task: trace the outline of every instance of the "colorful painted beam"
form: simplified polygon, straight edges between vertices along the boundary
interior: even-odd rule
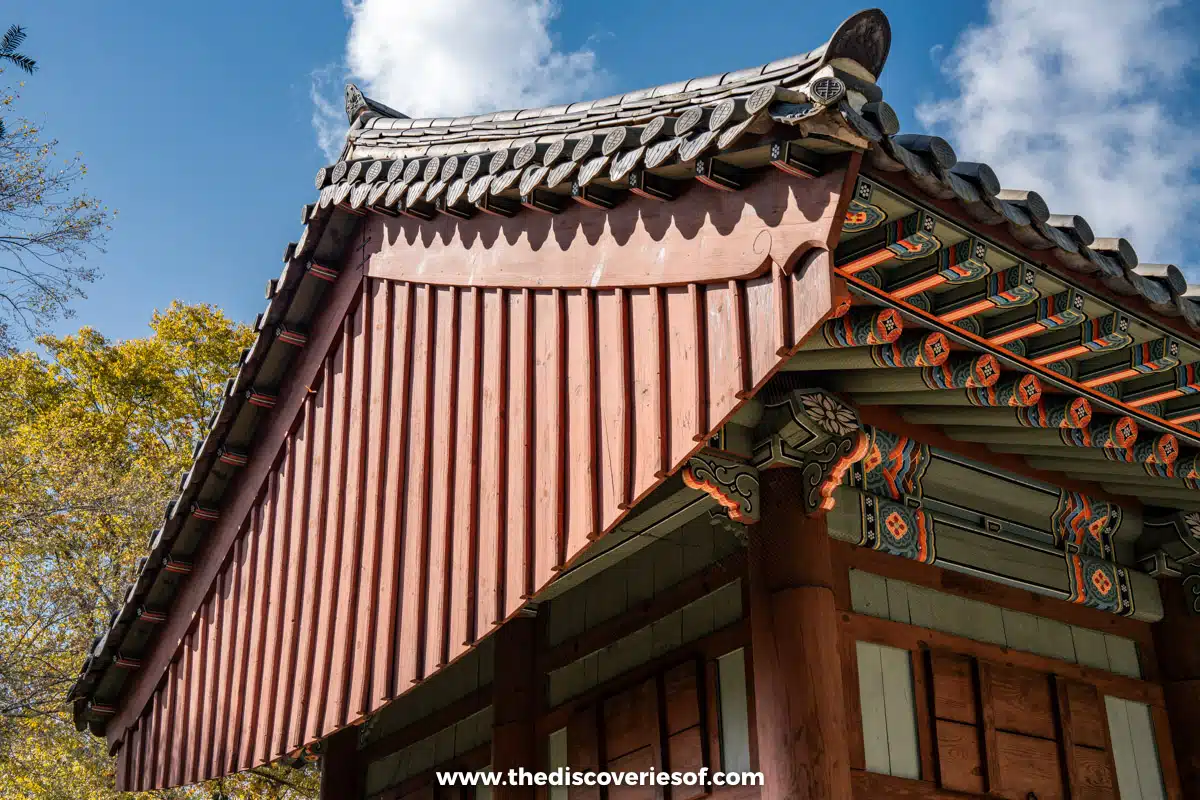
[[[807,371],[859,369],[932,367],[942,364],[950,357],[950,346],[947,337],[939,332],[906,333],[892,343],[868,347],[835,348],[798,352],[783,368],[788,371]]]
[[[1093,414],[1090,402],[1085,397],[1065,399],[1046,400],[1026,408],[1018,409],[1017,418],[1020,424],[1025,427],[1048,428],[1081,428],[1090,425]]]
[[[1193,402],[1189,402],[1173,407],[1168,407],[1160,416],[1164,419],[1175,424],[1184,425],[1195,422],[1200,421],[1200,403]]]
[[[843,224],[843,233],[860,233],[873,229],[886,222],[887,214],[883,209],[855,196],[848,205]]]
[[[791,143],[787,141],[777,141],[771,144],[770,155],[770,161],[771,165],[783,172],[794,177],[809,179],[819,176],[822,170],[813,153]]]
[[[1089,402],[1082,398],[1059,400],[1041,400],[1033,405],[1008,409],[972,408],[942,409],[914,409],[904,412],[905,419],[914,423],[938,426],[971,427],[979,426],[997,428],[997,441],[1006,441],[1005,437],[1017,435],[1010,429],[1025,428],[1051,429],[1088,427],[1092,420],[1092,412]],[[1053,443],[1055,436],[1047,440]]]
[[[956,440],[990,445],[1040,447],[1057,448],[1060,456],[1070,459],[1076,450],[1100,449],[1123,450],[1132,446],[1137,437],[1138,431],[1136,424],[1126,417],[1095,422],[1084,428],[1036,429],[1007,428],[994,425],[977,425],[967,424],[968,417],[959,420],[959,413],[951,417],[947,414],[947,422],[943,427],[947,435]]]
[[[1105,448],[1105,455],[1108,459],[1125,463],[1159,467],[1163,468],[1165,477],[1172,477],[1172,468],[1180,456],[1181,450],[1177,437],[1170,433],[1153,436],[1139,437],[1135,443],[1125,448]]]
[[[813,337],[805,344],[805,349],[844,348],[890,344],[898,340],[903,330],[904,324],[900,313],[894,309],[886,308],[865,308],[851,310],[841,317],[827,321],[821,328],[821,338]]]
[[[1094,447],[1122,451],[1132,448],[1138,437],[1139,429],[1136,422],[1128,415],[1096,421],[1086,427],[1060,429],[1059,434],[1064,444],[1076,447]]]
[[[1022,407],[1036,404],[1042,398],[1042,385],[1040,379],[1033,375],[1027,375],[1003,380],[993,386],[974,389],[935,391],[909,391],[856,393],[854,398],[861,406],[878,405],[916,406],[1003,407]]]
[[[951,355],[942,365],[920,368],[890,370],[883,374],[868,371],[846,370],[832,373],[823,379],[829,387],[838,391],[855,393],[902,392],[933,390],[977,389],[991,387],[998,383],[1001,375],[998,361],[990,354],[970,355]]]
[[[1036,277],[1032,267],[1023,264],[1003,271],[989,275],[979,285],[977,290],[936,310],[938,321],[950,324],[995,309],[1017,308],[1031,303],[1040,296],[1035,286]]]
[[[1047,332],[1081,324],[1086,318],[1083,310],[1084,300],[1073,288],[1047,297],[1039,298],[1031,310],[986,331],[986,338],[990,344],[1001,346]]]
[[[869,246],[866,253],[861,251],[849,257],[837,267],[845,274],[853,275],[894,260],[901,261],[913,261],[933,254],[941,248],[941,242],[933,233],[936,224],[932,215],[920,212],[883,225],[884,240],[881,244]]]
[[[1179,366],[1175,368],[1172,382],[1147,388],[1129,396],[1123,397],[1124,402],[1134,408],[1143,408],[1149,405],[1184,396],[1200,394],[1200,372],[1196,363]],[[1197,410],[1197,418],[1200,418],[1200,410]]]
[[[893,284],[889,284],[888,290],[895,299],[906,299],[916,294],[942,286],[972,283],[990,274],[992,269],[986,262],[987,249],[983,242],[970,238],[939,250],[933,263],[915,271]]]
[[[1000,366],[998,360],[990,354],[954,357],[939,366],[924,368],[921,375],[929,389],[976,389],[994,386],[1000,380]]]
[[[1027,350],[1027,357],[1037,365],[1048,366],[1087,354],[1110,352],[1122,349],[1132,344],[1132,338],[1128,331],[1129,327],[1128,319],[1120,311],[1100,318],[1089,320],[1079,325],[1079,340],[1058,343],[1040,348],[1035,340]]]
[[[1091,388],[1110,385],[1141,376],[1156,373],[1165,372],[1179,366],[1179,358],[1180,346],[1178,341],[1169,337],[1165,337],[1153,341],[1140,343],[1130,348],[1130,358],[1128,363],[1110,365],[1094,371],[1083,365],[1077,378],[1084,386]]]

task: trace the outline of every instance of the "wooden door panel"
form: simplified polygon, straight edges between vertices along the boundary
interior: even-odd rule
[[[937,755],[939,768],[940,782],[943,788],[966,792],[982,793],[985,788],[979,729],[974,726],[949,721],[939,720],[937,724]]]
[[[934,689],[934,715],[939,718],[972,725],[978,724],[978,713],[972,661],[969,657],[946,653],[934,652],[930,658]]]
[[[1069,682],[1067,686],[1068,703],[1072,729],[1072,736],[1074,744],[1107,750],[1108,744],[1106,733],[1106,715],[1103,702],[1095,687],[1076,682]]]
[[[1076,778],[1079,787],[1074,790],[1074,797],[1086,800],[1118,800],[1119,796],[1109,757],[1105,751],[1086,747],[1075,746],[1074,751]]]
[[[703,744],[700,727],[696,726],[670,737],[668,741],[668,768],[673,772],[697,772],[705,766],[704,759]],[[671,800],[691,800],[706,794],[705,786],[690,786],[683,785],[670,788]]]
[[[609,763],[629,753],[657,742],[658,736],[657,709],[657,694],[655,682],[652,678],[626,691],[608,698],[604,703],[604,715],[603,726],[605,743],[604,754]]]
[[[1050,675],[1029,670],[993,664],[991,668],[991,698],[994,710],[994,723],[997,730],[1014,732],[1047,739],[1056,738]]]
[[[664,673],[664,687],[667,729],[667,734],[673,734],[700,724],[700,685],[697,673],[698,665],[693,662],[688,662]]]
[[[1039,800],[1064,800],[1063,772],[1057,742],[1006,732],[996,732],[996,749],[1000,783],[998,795],[1015,800],[1027,800],[1029,793],[1034,793]]]
[[[606,770],[611,772],[620,773],[632,772],[637,773],[649,771],[657,765],[653,747],[647,746],[629,753],[615,760],[610,760]],[[608,800],[653,800],[661,796],[662,790],[656,786],[614,786],[608,789]]]

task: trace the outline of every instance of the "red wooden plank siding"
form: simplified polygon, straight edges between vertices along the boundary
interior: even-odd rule
[[[355,622],[353,618],[353,595],[360,566],[356,559],[358,528],[353,506],[358,487],[351,484],[351,477],[357,479],[356,464],[360,461],[361,401],[356,380],[358,371],[356,352],[362,326],[361,307],[346,318],[343,328],[343,343],[339,355],[341,369],[334,386],[333,474],[328,515],[334,526],[334,558],[331,569],[336,576],[336,590],[326,595],[332,608],[332,631],[328,651],[323,655],[329,666],[323,692],[323,731],[331,731],[343,726],[344,690],[346,676],[346,651]]]
[[[564,477],[567,486],[565,552],[569,554],[582,551],[597,530],[596,480],[598,473],[593,467],[595,463],[597,411],[595,393],[595,370],[596,348],[593,293],[588,291],[571,291],[566,296],[567,332],[565,358],[568,413],[565,420],[570,435],[566,436],[567,456]]]
[[[272,472],[264,496],[255,509],[250,534],[253,538],[254,556],[251,565],[255,585],[249,609],[249,661],[245,681],[241,691],[245,698],[244,713],[238,721],[240,728],[236,753],[237,770],[248,768],[252,762],[254,735],[261,696],[259,689],[264,667],[263,646],[266,632],[265,627],[267,595],[272,577],[269,573],[270,541],[268,528],[277,473]]]
[[[347,410],[345,378],[346,366],[345,329],[349,324],[349,318],[342,326],[342,340],[328,359],[326,379],[326,427],[327,443],[326,490],[321,514],[325,535],[321,566],[322,581],[314,666],[311,687],[310,717],[312,726],[308,738],[315,737],[330,729],[328,716],[331,681],[334,631],[337,626],[336,609],[340,583],[340,563],[342,539],[341,510],[344,485],[344,437]]]
[[[700,348],[704,341],[697,329],[694,300],[695,288],[689,287],[671,287],[665,290],[665,318],[663,325],[666,343],[668,369],[666,387],[670,405],[668,444],[668,464],[679,463],[695,446],[699,423],[701,399],[697,390],[697,364],[701,357]]]
[[[207,599],[200,614],[199,625],[194,635],[196,643],[195,664],[190,680],[194,681],[193,694],[193,730],[190,734],[195,740],[187,753],[187,765],[185,781],[190,783],[200,780],[200,758],[211,737],[211,724],[209,720],[211,702],[210,679],[212,648],[208,641],[213,627],[212,617],[215,599],[215,594]]]
[[[270,560],[270,580],[265,620],[262,676],[251,763],[268,762],[271,755],[269,732],[273,723],[274,705],[280,673],[280,647],[283,599],[288,577],[285,571],[289,539],[289,518],[295,443],[289,439],[276,471],[275,490],[269,521]]]
[[[484,323],[483,362],[479,373],[481,402],[480,483],[479,540],[480,566],[477,583],[476,637],[485,635],[500,618],[501,579],[505,564],[505,497],[506,487],[505,452],[507,425],[507,390],[508,326],[505,293],[501,290],[485,290],[483,294]]]
[[[378,601],[382,563],[380,556],[383,531],[382,516],[384,477],[387,460],[387,410],[389,401],[391,364],[389,351],[391,314],[388,305],[387,286],[374,281],[367,289],[368,297],[363,304],[369,304],[367,323],[370,327],[369,355],[365,367],[369,372],[369,401],[365,438],[366,477],[362,494],[363,548],[361,560],[364,584],[360,588],[357,605],[352,677],[349,712],[353,719],[363,715],[370,708],[369,696],[373,662],[369,667],[376,630],[376,605]]]
[[[457,289],[441,287],[434,290],[435,329],[430,356],[434,363],[429,412],[431,419],[430,497],[429,502],[427,577],[425,584],[425,626],[420,675],[432,675],[445,661],[450,557],[449,537],[454,498],[455,433],[457,402],[458,303]]]
[[[188,755],[191,751],[189,739],[193,738],[198,732],[195,716],[198,696],[195,670],[196,662],[196,628],[185,638],[182,658],[176,679],[177,683],[176,691],[181,700],[177,714],[179,733],[173,737],[172,782],[184,783],[188,782]]]
[[[430,467],[430,396],[433,361],[431,356],[434,319],[432,289],[423,286],[414,288],[413,347],[409,413],[410,425],[405,483],[400,491],[404,501],[404,515],[400,528],[404,542],[399,625],[397,638],[395,694],[403,693],[420,677],[421,655],[418,648],[423,637],[424,587],[426,580],[428,487]]]
[[[602,356],[597,359],[599,420],[597,432],[597,449],[595,465],[600,481],[600,518],[605,521],[620,516],[625,501],[626,473],[629,467],[627,452],[626,404],[628,397],[626,376],[630,367],[623,356],[626,342],[623,322],[624,290],[601,290],[596,293],[596,310],[597,346]]]
[[[249,542],[244,530],[235,544],[235,576],[231,606],[233,624],[227,641],[230,651],[230,675],[229,684],[225,693],[227,711],[220,729],[222,733],[217,768],[219,775],[233,770],[236,759],[236,738],[233,734],[237,730],[244,696],[242,689],[248,653],[247,641],[249,628],[248,607],[249,588],[252,580],[250,575]]]
[[[532,540],[530,525],[530,465],[534,444],[530,427],[531,413],[532,345],[533,309],[529,290],[506,293],[510,323],[507,394],[508,424],[507,459],[506,529],[507,535],[502,607],[507,610],[527,595],[531,568],[530,555]]]
[[[287,752],[287,737],[292,715],[289,700],[296,682],[297,652],[302,630],[301,617],[301,593],[308,582],[309,573],[304,569],[309,537],[306,522],[309,482],[309,436],[310,414],[303,413],[293,433],[290,447],[289,514],[287,519],[286,554],[286,591],[283,612],[281,616],[282,634],[274,713],[270,730],[270,756],[280,756]]]
[[[179,675],[186,653],[186,644],[183,644],[178,658],[172,662],[167,672],[167,680],[163,692],[163,712],[161,716],[160,742],[165,751],[161,770],[163,782],[167,785],[173,785],[179,781],[175,768],[180,760],[179,747],[182,740],[182,733],[185,728],[185,721],[181,719],[184,711],[184,697],[179,691]]]
[[[312,569],[309,574],[314,582],[308,600],[308,632],[303,638],[302,651],[305,667],[298,689],[304,716],[291,744],[298,747],[312,739],[319,730],[320,699],[316,693],[324,665],[318,658],[318,653],[328,635],[329,604],[326,599],[329,593],[326,569],[329,541],[336,538],[336,532],[327,524],[325,503],[329,481],[330,432],[333,386],[331,371],[333,356],[325,358],[325,370],[321,382],[310,399],[314,417],[313,492],[310,500],[309,535],[314,537],[311,545],[313,554]]]
[[[398,641],[399,610],[401,599],[403,543],[400,522],[405,502],[398,490],[404,483],[407,466],[407,442],[409,419],[412,355],[412,289],[408,284],[396,285],[384,282],[385,298],[391,314],[388,326],[388,351],[396,361],[392,369],[390,385],[389,424],[387,443],[388,456],[385,488],[380,489],[386,499],[384,507],[381,586],[379,597],[382,604],[377,631],[372,677],[373,684],[370,709],[396,694],[395,648]]]
[[[137,787],[141,779],[143,733],[145,726],[145,720],[143,719],[137,723],[128,736],[123,748],[126,755],[125,769],[123,773],[124,786]]]
[[[206,673],[209,677],[207,685],[202,688],[205,694],[205,710],[202,716],[202,735],[201,748],[196,757],[195,771],[198,780],[204,780],[212,776],[211,765],[216,727],[215,721],[221,686],[220,663],[222,656],[219,639],[224,595],[222,588],[224,574],[218,581],[217,589],[210,598],[205,639]]]
[[[529,437],[531,442],[528,470],[531,480],[532,501],[529,506],[532,517],[532,588],[542,586],[551,579],[559,560],[559,534],[561,530],[559,498],[559,480],[563,471],[559,463],[560,433],[565,429],[560,419],[562,394],[559,375],[561,352],[559,337],[561,322],[558,311],[558,293],[552,289],[532,292],[533,331],[529,403],[532,426]]]
[[[296,505],[298,513],[297,528],[304,533],[300,538],[300,547],[304,552],[302,562],[303,592],[297,599],[299,620],[296,632],[294,671],[288,672],[288,719],[280,733],[280,750],[287,752],[301,745],[308,706],[307,691],[312,671],[313,638],[315,630],[316,606],[320,598],[319,560],[323,544],[321,527],[312,520],[316,504],[312,497],[319,489],[323,453],[317,434],[317,420],[320,415],[319,401],[322,396],[320,389],[314,389],[304,402],[301,424],[296,433],[303,443],[304,464],[303,501]]]
[[[662,361],[658,343],[663,335],[657,300],[657,289],[635,289],[629,291],[630,330],[639,334],[630,336],[630,380],[632,401],[629,408],[629,428],[638,433],[630,440],[631,458],[632,502],[636,503],[639,493],[651,490],[663,470],[662,453],[665,434],[661,412],[663,401],[660,391]]]
[[[230,684],[232,677],[232,667],[235,651],[233,644],[236,639],[237,621],[233,611],[237,596],[236,583],[238,548],[235,549],[218,579],[219,613],[215,628],[216,644],[219,661],[217,682],[212,689],[215,696],[215,707],[212,719],[213,731],[211,747],[203,770],[206,778],[214,777],[223,773],[222,758],[225,751],[225,732],[229,727]]]
[[[705,434],[735,411],[742,396],[760,386],[832,307],[833,285],[826,260],[813,259],[788,276],[778,269],[743,281],[627,289],[505,289],[439,286],[368,279],[325,354],[280,451],[254,455],[276,460],[167,675],[125,743],[121,777],[126,786],[143,788],[204,779],[268,762],[364,717],[457,657],[519,607],[698,448]]]
[[[151,725],[148,747],[147,779],[143,783],[143,788],[149,788],[153,786],[165,786],[163,771],[163,766],[165,762],[165,755],[162,748],[162,732],[163,728],[161,719],[166,700],[163,683],[154,693],[150,705],[151,709],[149,713]]]
[[[478,529],[481,395],[479,377],[481,366],[482,340],[482,293],[473,287],[459,295],[460,349],[455,391],[457,396],[456,449],[454,457],[454,502],[452,506],[450,560],[450,578],[446,585],[449,598],[448,660],[452,660],[467,650],[473,641],[476,627],[476,579],[478,567]]]
[[[366,417],[370,384],[366,362],[370,339],[370,301],[359,304],[349,321],[344,349],[346,361],[345,390],[347,397],[346,426],[342,473],[345,489],[338,528],[342,542],[334,647],[331,657],[334,667],[330,687],[332,698],[332,716],[327,718],[326,729],[331,730],[344,726],[348,720],[348,706],[356,623],[357,602],[362,564],[361,559],[363,530],[362,519],[363,480],[366,452]]]

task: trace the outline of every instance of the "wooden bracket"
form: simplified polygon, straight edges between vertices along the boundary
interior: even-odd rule
[[[763,420],[769,435],[755,446],[752,463],[761,469],[779,464],[800,468],[803,483],[802,502],[805,512],[810,515],[826,512],[834,508],[833,491],[842,481],[847,470],[866,455],[870,441],[855,410],[830,394],[817,389],[797,389],[776,400],[764,402]]]
[[[693,489],[706,493],[719,503],[730,520],[748,525],[759,521],[760,509],[758,469],[744,464],[728,461],[710,453],[703,452],[688,461],[681,473],[684,484]]]

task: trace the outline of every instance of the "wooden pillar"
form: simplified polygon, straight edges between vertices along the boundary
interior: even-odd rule
[[[358,800],[364,794],[363,767],[359,758],[357,726],[348,726],[330,735],[325,741],[321,763],[320,800]]]
[[[496,632],[495,661],[493,684],[493,730],[491,767],[495,772],[521,768],[532,771],[538,767],[535,719],[538,705],[535,654],[537,639],[537,626],[534,618],[518,617],[507,622]],[[532,800],[535,796],[535,786],[504,786],[493,791],[496,800]]]
[[[1156,655],[1162,680],[1174,752],[1184,797],[1200,797],[1200,714],[1200,615],[1191,609],[1191,603],[1197,602],[1197,596],[1190,591],[1192,584],[1200,584],[1200,578],[1191,579],[1186,587],[1180,580],[1165,578],[1159,581],[1162,593],[1164,618],[1153,626]],[[1159,748],[1167,746],[1165,742],[1159,742]]]
[[[799,469],[770,469],[761,474],[763,513],[760,523],[749,528],[749,594],[754,688],[759,765],[765,779],[762,800],[809,798],[848,800],[852,797],[846,713],[830,542],[824,514],[805,516],[801,501],[804,486]]]

